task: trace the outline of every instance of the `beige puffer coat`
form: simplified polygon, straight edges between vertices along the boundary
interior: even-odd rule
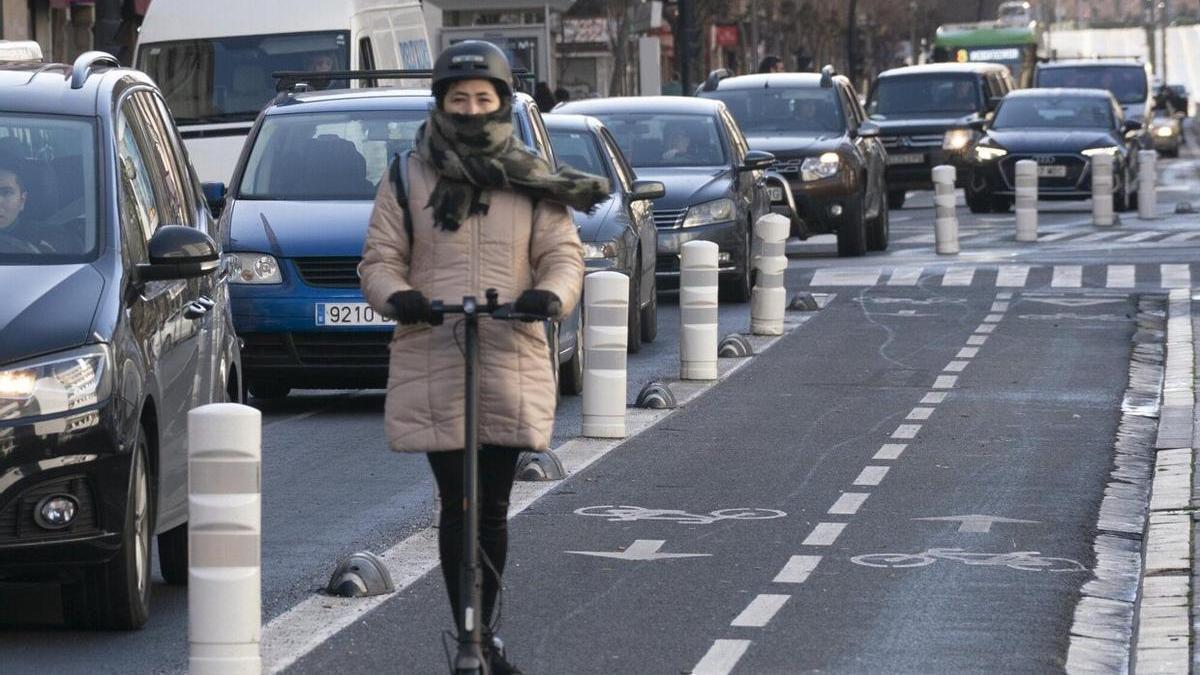
[[[465,295],[474,295],[482,304],[487,289],[496,288],[501,303],[512,302],[527,288],[549,289],[562,301],[564,314],[569,313],[579,300],[584,270],[581,243],[567,207],[543,200],[535,206],[529,198],[511,191],[492,191],[487,215],[470,217],[455,233],[434,227],[431,210],[425,207],[438,178],[433,168],[414,154],[410,156],[406,185],[413,226],[411,242],[404,228],[403,217],[390,180],[382,179],[375,201],[359,271],[365,297],[375,310],[390,315],[387,299],[398,291],[417,289],[430,299],[458,305]],[[385,427],[391,450],[418,452],[455,450],[464,448],[464,356],[460,349],[463,326],[455,327],[461,317],[448,315],[442,326],[398,325],[391,341],[389,374],[385,408]],[[545,450],[550,446],[556,403],[555,377],[542,323],[495,321],[485,317],[480,320],[479,435],[482,444]]]

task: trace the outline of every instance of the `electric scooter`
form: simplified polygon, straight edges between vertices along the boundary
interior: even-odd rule
[[[463,552],[460,574],[461,629],[458,636],[458,648],[453,664],[453,675],[490,675],[490,667],[482,648],[482,573],[479,557],[479,547],[478,388],[478,331],[480,315],[488,315],[494,320],[545,321],[548,316],[515,312],[511,303],[498,305],[498,291],[489,288],[486,292],[486,304],[480,306],[474,296],[464,297],[461,305],[448,305],[439,300],[431,301],[431,325],[440,325],[447,314],[461,314],[465,323],[464,355],[465,359],[464,509]]]

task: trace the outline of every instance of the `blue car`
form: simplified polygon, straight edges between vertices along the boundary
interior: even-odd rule
[[[222,205],[221,230],[229,263],[234,326],[243,343],[242,359],[248,393],[259,399],[284,397],[294,388],[378,388],[387,385],[388,347],[395,324],[374,312],[361,293],[357,269],[378,184],[387,174],[392,157],[412,148],[414,136],[435,102],[429,91],[397,88],[284,92],[261,113],[242,152],[227,194],[221,184],[206,185],[207,194]],[[578,313],[554,328],[561,337],[552,341],[558,353],[562,392],[576,394],[582,386],[582,359],[576,346]],[[555,160],[541,116],[531,97],[518,93],[514,98],[515,131],[522,141],[554,164]]]

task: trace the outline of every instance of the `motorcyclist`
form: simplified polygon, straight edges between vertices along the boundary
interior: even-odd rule
[[[403,181],[405,197],[398,202],[393,179],[381,180],[359,269],[364,295],[375,309],[399,322],[392,341],[385,418],[386,432],[392,451],[426,453],[441,496],[439,547],[443,573],[456,623],[460,618],[459,580],[463,521],[464,375],[460,325],[448,319],[444,325],[430,326],[431,298],[456,303],[469,294],[482,300],[487,289],[496,288],[501,303],[513,302],[515,311],[557,318],[566,315],[579,300],[584,269],[581,243],[567,206],[586,212],[609,196],[608,180],[565,167],[556,171],[541,157],[526,149],[512,132],[512,70],[504,53],[488,42],[464,41],[445,49],[434,65],[432,88],[437,103],[419,132],[405,168],[394,162],[390,174]],[[522,450],[544,451],[549,448],[556,405],[556,385],[543,325],[534,323],[483,320],[479,327],[480,542],[484,568],[482,625],[490,626],[507,554],[507,510],[518,456]],[[519,673],[493,645],[490,631],[485,629],[484,647],[493,674]]]

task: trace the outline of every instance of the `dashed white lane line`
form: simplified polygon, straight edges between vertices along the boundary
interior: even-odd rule
[[[921,404],[931,404],[935,405],[943,402],[947,396],[947,392],[941,391],[936,392],[932,391],[927,393],[926,393],[921,402]]]
[[[729,625],[736,627],[743,627],[760,628],[766,626],[791,597],[790,595],[776,594],[759,594]]]
[[[1001,266],[998,270],[996,283],[998,287],[1024,287],[1030,270],[1029,266],[1015,265]]]
[[[821,556],[803,555],[793,555],[773,580],[773,583],[780,583],[799,584],[804,583],[815,570],[822,558]]]
[[[1163,288],[1189,288],[1191,284],[1190,266],[1187,264],[1164,264],[1160,266],[1161,272],[1161,282]]]
[[[1144,240],[1153,238],[1159,235],[1161,231],[1155,230],[1145,231],[1135,233],[1121,238],[1115,241],[1124,243],[1131,242],[1139,242]]]
[[[1010,300],[1013,296],[1013,292],[1001,292],[996,294],[997,299],[1002,300]]]
[[[1064,287],[1077,288],[1082,286],[1082,266],[1076,265],[1056,265],[1053,269],[1053,274],[1051,284],[1052,287]]]
[[[1005,301],[995,301],[992,305],[989,311],[1001,313],[1006,312],[1009,308],[1009,302]]]
[[[934,411],[934,407],[914,407],[906,417],[907,420],[912,420],[921,421],[928,420]]]
[[[750,640],[717,639],[705,655],[692,671],[692,675],[728,675],[746,652],[751,644]]]
[[[975,267],[951,267],[944,272],[942,286],[970,286],[974,277]]]
[[[943,370],[946,372],[962,372],[969,363],[968,361],[957,361],[952,361],[947,364]]]
[[[992,323],[984,323],[977,328],[975,332],[982,334],[991,334],[996,329],[996,324]]]
[[[846,523],[822,522],[816,525],[813,530],[800,545],[809,546],[829,546],[833,544],[846,526]]]
[[[889,471],[889,467],[885,466],[865,466],[853,483],[856,486],[876,486],[880,484]]]
[[[922,425],[916,424],[903,424],[898,426],[891,436],[891,438],[898,439],[914,439],[921,428]]]
[[[1038,236],[1038,242],[1051,242],[1073,236],[1079,233],[1079,230],[1073,229],[1068,229],[1070,230],[1061,231],[1045,235]]]
[[[846,492],[841,495],[831,508],[826,512],[830,515],[855,515],[869,497],[869,493]]]
[[[907,444],[884,444],[878,452],[874,456],[873,460],[897,460],[907,447]]]
[[[988,338],[988,335],[973,335],[968,338],[967,343],[969,345],[977,346],[981,346],[985,344]]]
[[[957,376],[945,375],[939,375],[936,379],[934,384],[932,385],[934,389],[949,389],[954,387],[957,381]]]
[[[979,347],[963,347],[958,353],[955,358],[958,359],[971,359],[978,355]]]
[[[888,285],[895,286],[914,286],[918,283],[924,268],[922,267],[900,267],[892,270],[888,283]]]
[[[1110,265],[1107,272],[1106,287],[1111,288],[1130,288],[1136,286],[1136,273],[1134,265]]]
[[[1002,320],[1004,316],[1002,313],[997,313],[995,314],[988,314],[983,320],[984,323],[994,323],[998,322]]]
[[[837,267],[839,268],[822,268],[817,271],[810,282],[810,286],[876,286],[882,272],[880,268]]]

